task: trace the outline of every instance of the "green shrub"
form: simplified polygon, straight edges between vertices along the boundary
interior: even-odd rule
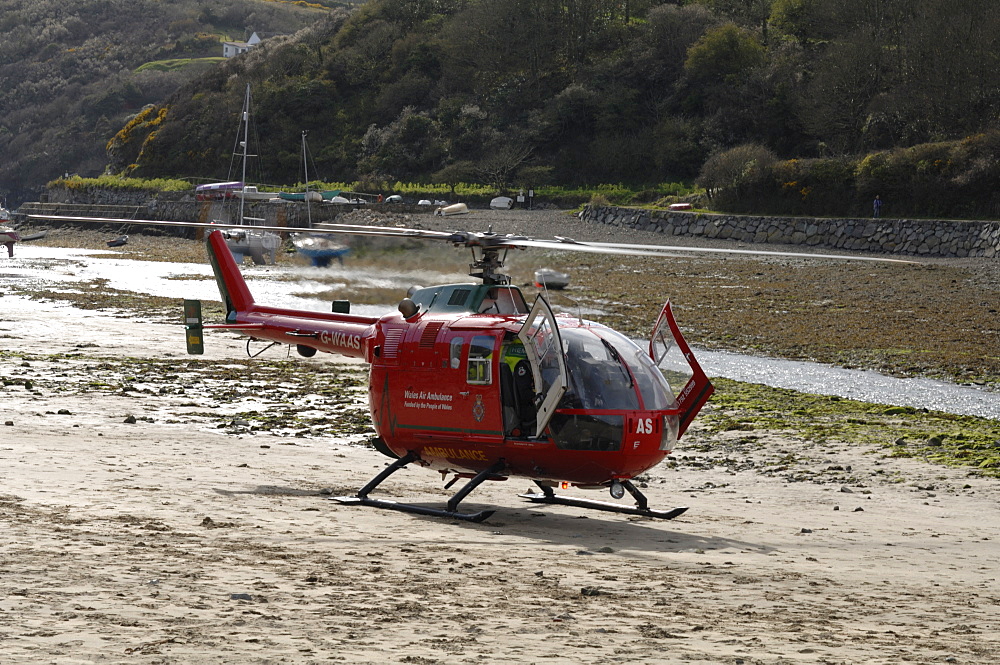
[[[96,178],[85,178],[78,176],[54,179],[47,184],[47,188],[63,188],[73,190],[80,190],[93,188],[115,190],[151,191],[185,191],[193,189],[194,185],[185,180],[160,178],[154,179],[129,178],[117,176],[103,175]]]
[[[592,207],[607,207],[611,205],[609,199],[604,195],[600,193],[593,193],[589,201],[588,205]]]

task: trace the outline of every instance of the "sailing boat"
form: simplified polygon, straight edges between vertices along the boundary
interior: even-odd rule
[[[314,267],[327,267],[332,260],[337,259],[343,266],[343,256],[350,251],[350,246],[333,240],[331,237],[305,233],[307,234],[295,234],[292,239],[292,243],[300,254],[310,259]],[[302,131],[302,149],[305,183],[305,190],[303,199],[306,203],[307,209],[308,227],[312,228],[310,203],[315,200],[323,200],[318,192],[309,192],[308,161],[306,142],[307,131]]]
[[[238,227],[229,230],[227,244],[237,262],[242,263],[244,256],[249,255],[255,264],[274,264],[276,260],[276,253],[282,239],[277,234],[253,229],[254,224],[266,222],[265,218],[249,217],[245,215],[245,201],[256,193],[256,187],[247,187],[246,182],[247,159],[253,155],[248,154],[249,136],[250,84],[247,84],[242,112],[241,127],[242,140],[239,141],[240,153],[234,153],[242,159],[242,177],[239,185],[240,191],[235,195],[239,198]]]

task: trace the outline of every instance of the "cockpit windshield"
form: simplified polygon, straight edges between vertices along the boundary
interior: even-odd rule
[[[590,409],[639,409],[639,404],[631,374],[613,345],[585,329],[563,329],[562,336],[569,380],[569,388],[563,398],[561,408]]]
[[[643,405],[645,409],[655,410],[676,408],[677,404],[675,397],[663,373],[652,360],[646,351],[626,337],[610,329],[601,329],[596,332],[604,339],[616,347],[621,357],[630,369],[639,389],[643,401]]]
[[[569,379],[569,388],[559,408],[632,410],[639,409],[669,409],[676,403],[662,374],[643,350],[627,338],[609,329],[568,328],[561,331]]]

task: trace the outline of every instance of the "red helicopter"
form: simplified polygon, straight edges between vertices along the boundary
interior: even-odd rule
[[[665,519],[680,516],[687,508],[655,510],[631,480],[663,460],[712,394],[713,387],[677,327],[668,300],[658,315],[647,349],[603,324],[554,313],[542,294],[529,306],[522,293],[501,270],[508,250],[535,247],[618,254],[665,256],[663,251],[683,251],[689,248],[579,242],[565,238],[546,240],[487,232],[450,232],[327,224],[321,232],[431,239],[473,249],[470,275],[478,281],[416,289],[399,303],[398,311],[378,317],[351,315],[348,302],[338,301],[338,311],[326,313],[257,305],[226,242],[228,232],[215,225],[159,221],[37,216],[41,219],[87,222],[170,225],[213,229],[207,237],[208,252],[227,314],[224,324],[204,325],[199,301],[184,301],[188,353],[202,354],[204,329],[236,330],[254,339],[293,345],[302,356],[311,357],[319,351],[360,358],[370,364],[370,412],[377,435],[375,448],[395,460],[352,496],[334,497],[340,502],[481,522],[495,511],[461,512],[458,505],[483,482],[521,476],[533,480],[539,491],[520,495],[533,502],[566,505]],[[440,472],[448,489],[461,479],[466,481],[442,509],[370,497],[390,475],[411,464]],[[614,500],[630,493],[635,505],[560,495],[553,488],[607,488]],[[702,251],[790,255],[773,252],[698,249]],[[288,231],[285,227],[253,227],[257,230]]]

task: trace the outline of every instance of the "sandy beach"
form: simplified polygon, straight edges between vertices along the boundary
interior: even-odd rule
[[[367,446],[365,365],[331,357],[246,359],[245,341],[229,333],[213,336],[203,357],[186,356],[180,327],[128,310],[81,310],[69,304],[29,299],[8,280],[0,283],[0,529],[0,663],[713,663],[768,665],[807,663],[995,663],[1000,652],[1000,482],[968,470],[890,456],[885,449],[803,438],[761,429],[708,434],[696,424],[669,461],[640,479],[654,507],[689,506],[687,514],[668,522],[525,503],[516,496],[530,485],[524,478],[485,484],[462,504],[470,510],[496,508],[495,516],[480,525],[337,504],[329,497],[353,493],[388,462]],[[378,489],[386,497],[437,506],[450,496],[437,474],[407,469]],[[968,284],[991,291],[996,269],[987,265]],[[949,266],[920,273],[950,281]]]

